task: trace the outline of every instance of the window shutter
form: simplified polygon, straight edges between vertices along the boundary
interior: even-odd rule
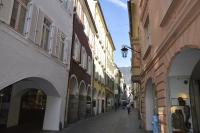
[[[54,24],[52,24],[51,27],[50,31],[49,44],[49,53],[52,54],[53,52],[54,38],[54,34],[56,34],[56,28]]]
[[[56,47],[56,57],[60,58],[58,57],[60,57],[61,47],[61,36],[62,32],[58,29],[57,36],[57,41],[55,49]]]
[[[37,45],[41,45],[42,33],[43,27],[44,17],[44,13],[39,9],[38,21],[37,22],[36,35],[35,42]]]
[[[63,62],[64,64],[68,64],[68,41],[69,40],[65,39],[64,48],[64,55]]]
[[[85,55],[84,53],[84,69],[88,70],[87,69],[87,61],[88,63],[87,58],[87,54],[84,48],[85,53],[84,51]]]
[[[80,53],[81,57],[80,59],[81,59],[80,63],[81,61],[81,66],[84,67],[84,54],[83,45],[81,48],[81,55]]]
[[[32,3],[29,3],[28,6],[28,11],[26,17],[25,27],[25,31],[24,32],[26,37],[30,39],[31,41],[35,42],[36,30],[37,23],[38,11],[37,7]]]
[[[52,49],[52,55],[55,56],[56,56],[56,49],[57,39],[57,35],[58,31],[57,33],[57,27],[55,27],[51,30],[53,30],[52,33],[53,31],[53,36]]]
[[[74,40],[73,47],[73,59],[77,60],[76,59],[76,52],[77,44],[77,40],[76,35]]]
[[[52,55],[56,57],[57,58],[59,58],[60,52],[59,54],[60,50],[61,37],[61,33],[58,28],[55,27],[54,30],[53,40],[53,44]]]
[[[81,47],[79,39],[78,39],[77,43],[76,54],[76,58],[78,62],[81,62]]]

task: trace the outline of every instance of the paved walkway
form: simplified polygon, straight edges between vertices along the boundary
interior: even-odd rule
[[[116,112],[111,112],[103,114],[100,115],[86,120],[82,120],[73,124],[69,125],[69,127],[64,129],[60,132],[55,132],[39,131],[35,131],[30,129],[32,128],[24,129],[16,129],[8,131],[8,130],[4,132],[1,131],[1,133],[44,133],[148,133],[143,130],[139,129],[139,121],[137,118],[137,113],[136,111],[132,111],[128,116],[127,111],[128,110],[119,110]]]
[[[120,110],[116,112],[114,112],[106,113],[91,119],[87,120],[83,120],[75,124],[71,125],[66,129],[61,133],[148,133],[143,130],[139,129],[139,121],[137,118],[137,113],[136,111],[132,111],[128,116],[127,111],[128,110]]]

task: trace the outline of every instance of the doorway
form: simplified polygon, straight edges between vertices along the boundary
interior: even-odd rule
[[[19,126],[27,126],[28,128],[41,129],[42,129],[43,125],[44,118],[46,105],[46,101],[47,97],[45,93],[43,91],[36,89],[30,89],[24,94],[22,96],[20,111],[19,120]]]

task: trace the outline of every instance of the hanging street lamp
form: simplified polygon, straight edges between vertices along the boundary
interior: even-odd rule
[[[126,58],[128,53],[128,49],[132,50],[134,52],[139,53],[141,52],[137,51],[130,47],[125,45],[122,45],[121,51],[122,53],[122,57],[125,58]]]

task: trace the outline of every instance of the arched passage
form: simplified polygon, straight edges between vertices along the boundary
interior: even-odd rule
[[[38,89],[29,89],[22,95],[21,102],[20,112],[19,119],[19,125],[32,127],[41,129],[43,124],[44,118],[44,116],[46,105],[47,96],[42,90]],[[30,125],[32,126],[29,126]]]
[[[175,56],[171,63],[171,66],[169,67],[168,84],[169,89],[170,109],[170,118],[169,125],[171,125],[169,130],[172,132],[176,130],[180,130],[184,132],[189,132],[187,131],[196,132],[200,132],[199,126],[200,127],[199,121],[200,123],[200,106],[199,102],[200,92],[199,94],[200,86],[199,88],[200,74],[200,50],[196,49],[186,48],[188,49],[184,49]]]
[[[154,96],[155,96],[154,94],[155,90],[152,79],[149,79],[146,84],[146,90],[145,101],[145,105],[146,121],[146,130],[151,131],[152,129],[152,122],[155,109],[155,101]]]
[[[79,96],[78,111],[78,115],[79,119],[81,119],[85,118],[86,114],[86,107],[87,97],[87,93],[86,86],[84,81],[81,81],[79,87]]]
[[[96,88],[93,88],[93,92],[92,90],[93,96],[92,105],[93,111],[93,115],[96,115],[97,113],[97,104],[98,92]]]
[[[105,111],[105,92],[102,92],[102,113],[106,112]]]
[[[88,86],[87,89],[87,99],[86,112],[86,116],[88,117],[92,115],[92,90],[90,86]]]
[[[78,82],[75,76],[71,76],[70,80],[69,81],[69,95],[68,110],[68,123],[71,123],[76,121],[77,120],[78,120],[78,96],[79,91],[78,88]]]
[[[61,101],[60,96],[55,87],[48,81],[42,78],[36,77],[29,77],[14,83],[4,88],[0,91],[1,96],[0,111],[7,111],[6,115],[2,116],[0,116],[0,120],[4,119],[3,125],[7,128],[4,130],[10,130],[9,126],[10,127],[12,127],[27,124],[34,128],[35,129],[31,123],[37,122],[40,125],[36,128],[47,130],[59,130],[60,117],[61,105]],[[31,114],[33,116],[34,113],[37,116],[33,119],[31,119]],[[29,118],[23,118],[26,112],[26,116],[30,116]],[[40,106],[39,105],[40,103],[44,104]],[[27,109],[25,112],[25,108]],[[36,111],[38,108],[38,112]],[[40,116],[41,114],[41,118],[39,118]],[[54,119],[54,121],[50,120]],[[37,117],[38,119],[35,118]],[[24,120],[27,119],[29,120]]]

